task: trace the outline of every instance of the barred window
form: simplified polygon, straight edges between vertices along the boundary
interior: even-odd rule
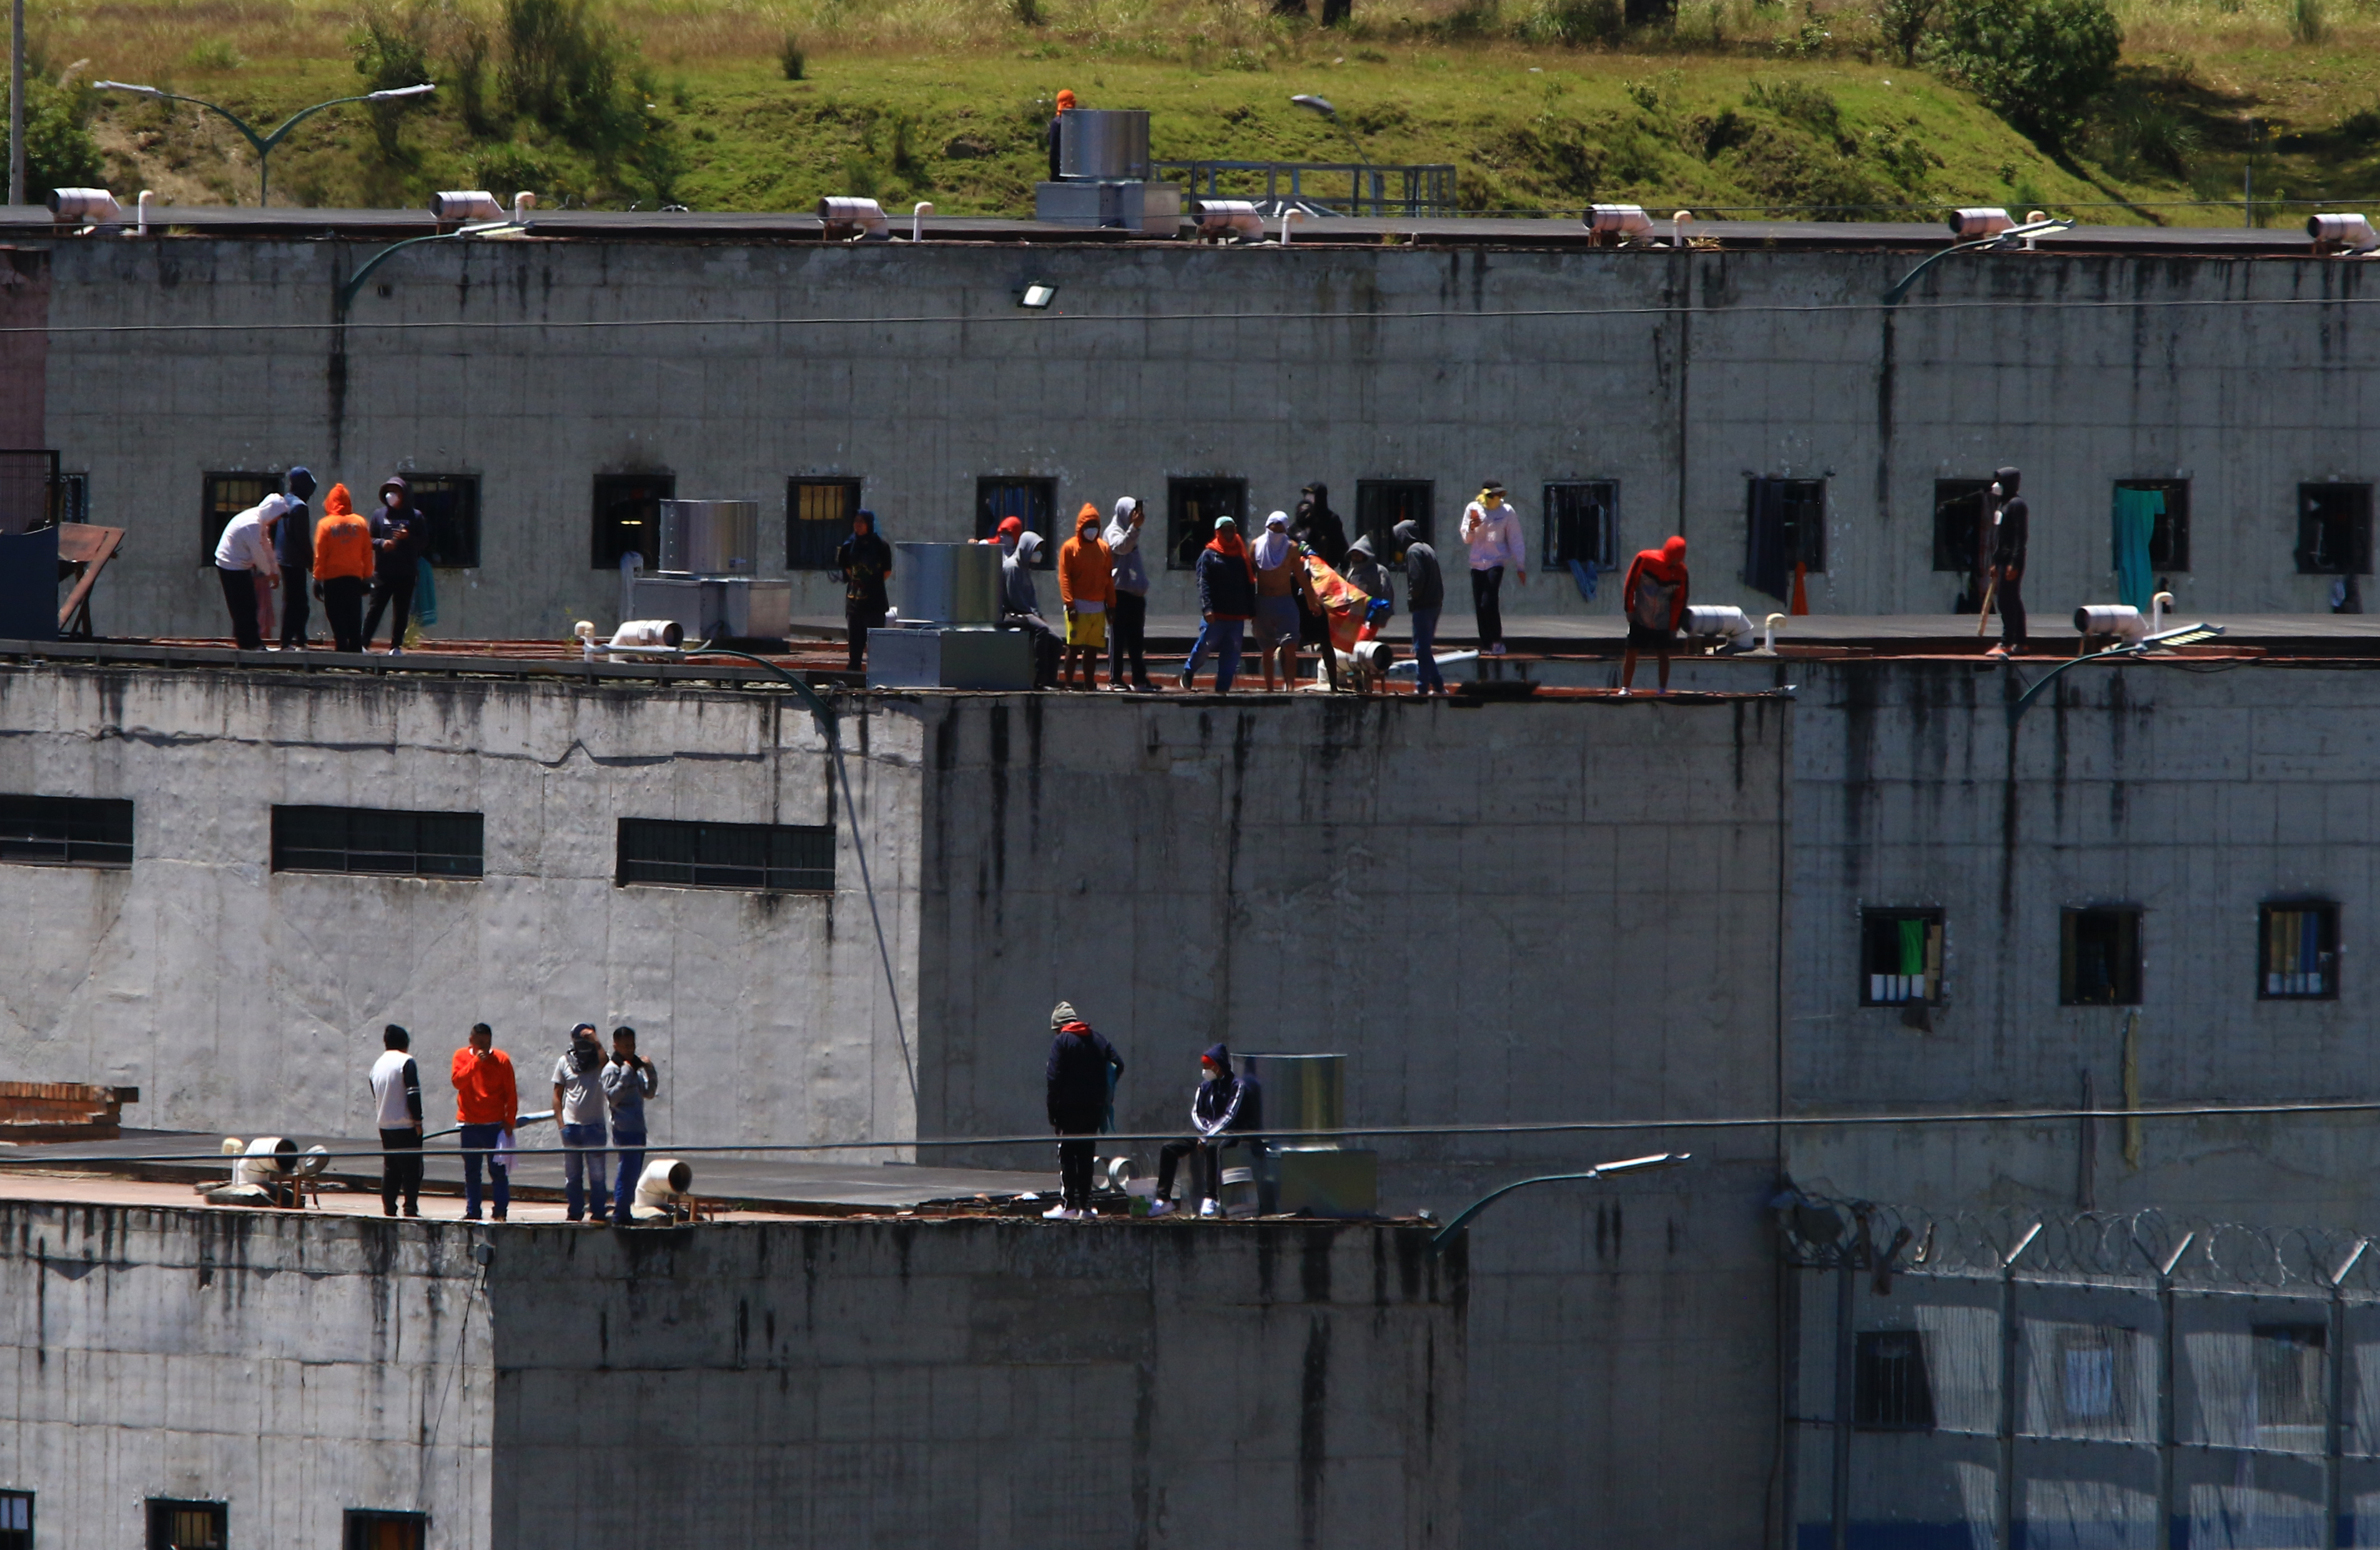
[[[431,812],[278,805],[272,809],[272,866],[274,872],[288,871],[407,876],[438,878],[479,878],[483,871],[483,818],[480,813]]]
[[[625,818],[618,822],[617,883],[710,888],[767,892],[832,892],[834,887],[834,836],[832,827],[719,823]]]
[[[345,1550],[424,1550],[428,1517],[417,1512],[349,1509],[345,1515]]]
[[[2142,1003],[2141,911],[2132,905],[2064,910],[2061,914],[2060,1001],[2063,1005],[2138,1005]]]
[[[2260,999],[2331,999],[2338,997],[2339,912],[2336,902],[2306,902],[2266,904],[2260,909],[2261,972],[2258,993]]]
[[[149,1550],[225,1550],[228,1508],[225,1503],[152,1498],[147,1504],[147,1542]]]
[[[794,478],[787,482],[786,568],[794,570],[832,570],[837,550],[852,534],[854,522],[860,506],[862,481],[856,478]]]
[[[1940,1004],[1943,965],[1944,915],[1939,909],[1871,909],[1863,911],[1861,1005]]]
[[[0,795],[0,863],[128,869],[133,859],[134,804],[128,800]]]
[[[0,1550],[32,1550],[34,1523],[33,1517],[34,1495],[24,1491],[0,1491]]]
[[[1854,1424],[1865,1430],[1931,1430],[1936,1423],[1922,1337],[1915,1331],[1867,1331],[1855,1336],[1853,1400]]]

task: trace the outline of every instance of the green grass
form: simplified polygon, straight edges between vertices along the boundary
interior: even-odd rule
[[[688,0],[613,10],[646,72],[648,154],[608,164],[534,125],[472,135],[451,89],[382,140],[358,108],[311,119],[274,156],[275,203],[416,203],[436,188],[532,188],[549,202],[681,203],[706,210],[801,210],[825,193],[870,193],[893,209],[929,199],[942,213],[1026,213],[1044,163],[1040,134],[1058,88],[1073,87],[1087,106],[1148,107],[1159,157],[1453,163],[1466,208],[1536,212],[1610,200],[1706,210],[1990,203],[2071,212],[2085,219],[2233,224],[2255,117],[2258,196],[2353,201],[2380,192],[2380,27],[2344,6],[2321,15],[2309,42],[2307,0],[2220,0],[2128,9],[2124,78],[2070,151],[2054,156],[1923,68],[1887,62],[1862,10],[1685,0],[1678,32],[1590,47],[1539,43],[1565,0],[1359,0],[1355,28],[1326,31],[1242,0],[1192,0],[1168,11],[1134,0],[790,0],[778,6]],[[150,79],[262,117],[360,89],[347,49],[355,11],[301,3],[286,6],[91,5],[33,13],[52,68],[79,60],[80,78]],[[192,111],[105,98],[94,122],[115,188],[154,188],[170,201],[255,199],[250,153],[229,127]],[[429,38],[441,79],[470,12],[424,0],[407,13]],[[1347,131],[1289,104],[1292,92],[1317,91],[1338,103]],[[787,80],[779,60],[790,37],[806,54],[804,79]]]

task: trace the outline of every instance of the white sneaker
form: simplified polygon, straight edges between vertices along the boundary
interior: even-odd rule
[[[1220,1216],[1220,1203],[1213,1199],[1208,1199],[1201,1202],[1197,1215],[1202,1218],[1213,1218]]]
[[[1160,1199],[1152,1201],[1148,1213],[1148,1217],[1158,1217],[1172,1214],[1178,1209],[1172,1201]]]
[[[1066,1220],[1073,1219],[1073,1213],[1062,1203],[1043,1213],[1043,1220]]]

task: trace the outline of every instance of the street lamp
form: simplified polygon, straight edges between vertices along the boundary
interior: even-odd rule
[[[1528,1186],[1559,1181],[1597,1181],[1625,1173],[1663,1169],[1682,1166],[1692,1160],[1691,1153],[1663,1153],[1606,1162],[1583,1172],[1544,1176],[1522,1180],[1495,1190],[1465,1208],[1430,1238],[1429,1253],[1436,1254],[1488,1206],[1508,1193]]]
[[[327,108],[357,102],[390,102],[423,96],[437,90],[431,82],[331,100],[298,112],[268,134],[261,135],[236,114],[211,102],[166,91],[152,86],[103,80],[94,83],[96,90],[124,91],[162,100],[188,103],[213,112],[227,120],[248,139],[258,154],[260,170],[260,208],[269,200],[269,154],[300,121]]]

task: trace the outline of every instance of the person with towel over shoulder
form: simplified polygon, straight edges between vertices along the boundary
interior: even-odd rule
[[[1048,1220],[1088,1220],[1094,1216],[1090,1204],[1095,1142],[1091,1139],[1104,1128],[1111,1107],[1114,1083],[1124,1064],[1107,1040],[1081,1019],[1071,1002],[1060,1000],[1050,1013],[1052,1042],[1045,1067],[1045,1099],[1048,1120],[1060,1137],[1062,1199],[1058,1206],[1043,1214]]]
[[[1642,550],[1633,560],[1625,578],[1621,597],[1628,624],[1620,694],[1629,694],[1640,651],[1648,648],[1658,653],[1659,687],[1666,693],[1669,683],[1671,653],[1687,607],[1688,574],[1684,560],[1687,541],[1681,536],[1671,536],[1659,550]]]
[[[1253,549],[1257,595],[1255,606],[1255,641],[1267,691],[1275,688],[1274,667],[1279,658],[1281,688],[1294,688],[1301,624],[1301,598],[1305,589],[1304,565],[1289,532],[1290,519],[1286,512],[1273,511]]]

